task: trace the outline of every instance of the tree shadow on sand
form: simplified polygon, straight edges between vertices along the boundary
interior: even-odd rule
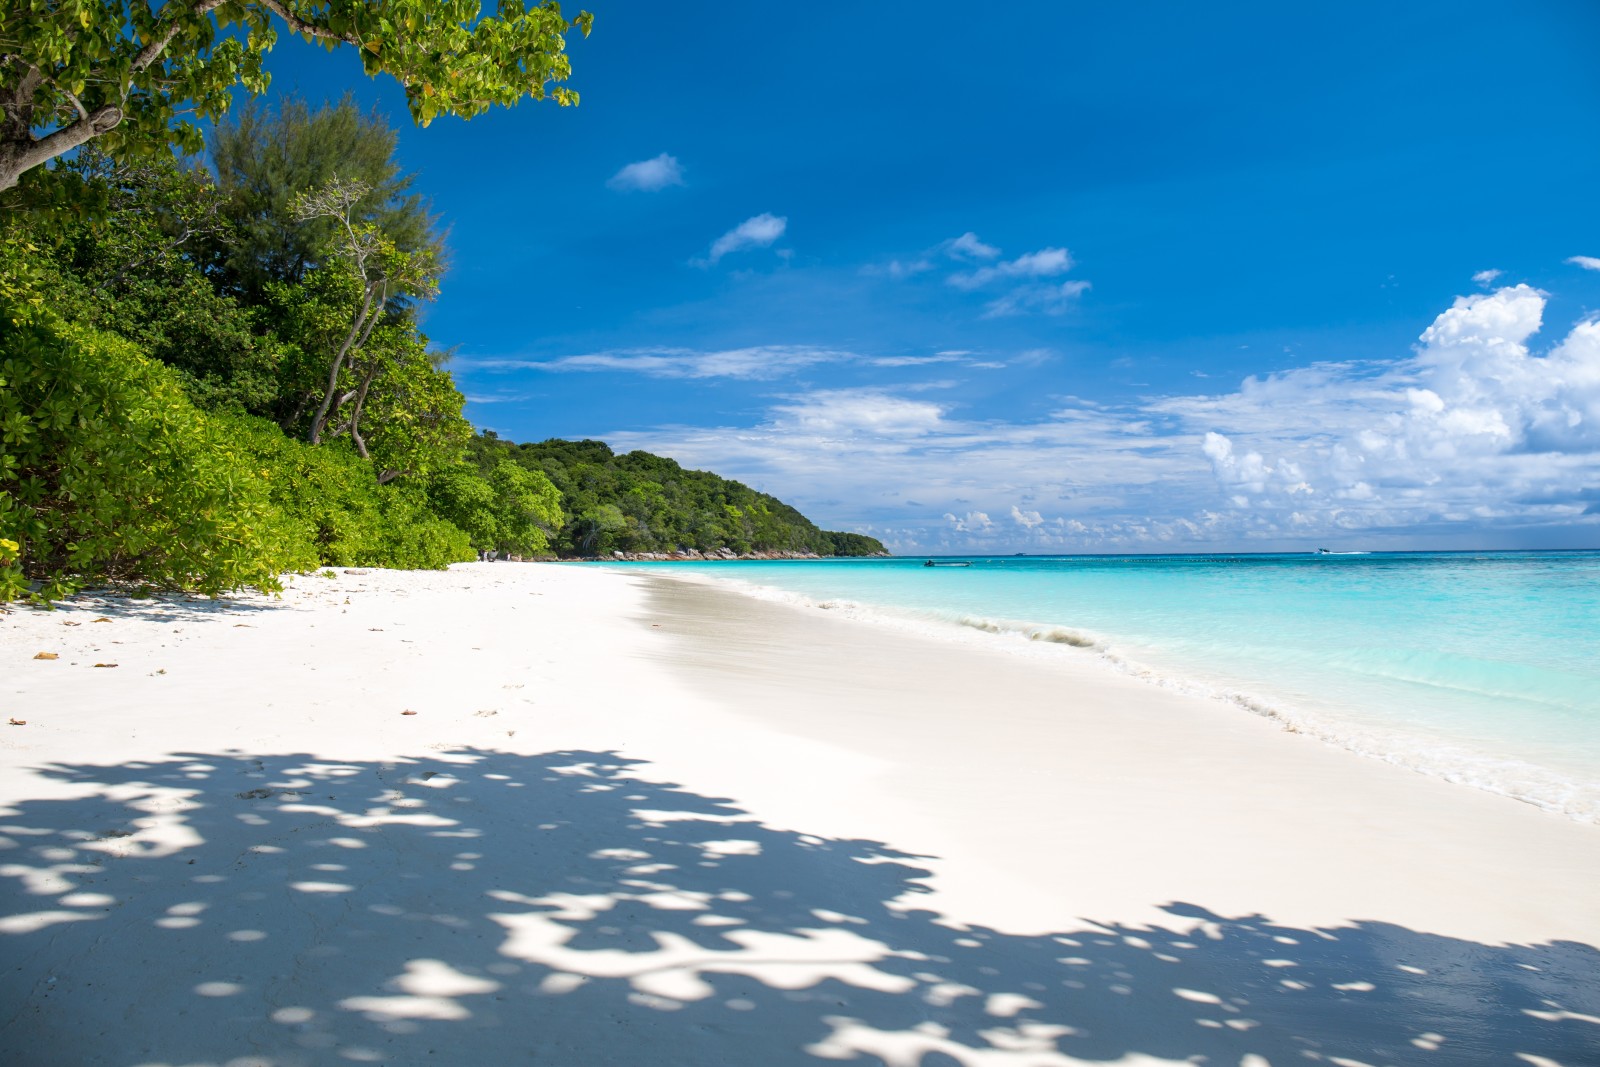
[[[1171,928],[1094,924],[1044,937],[959,925],[915,904],[926,873],[912,856],[872,841],[825,839],[766,827],[729,802],[641,778],[641,765],[609,753],[458,751],[400,764],[334,763],[309,755],[176,754],[164,762],[42,768],[77,798],[23,802],[0,815],[0,1061],[20,1065],[439,1063],[615,1065],[856,1063],[916,1067],[1030,1067],[1142,1057],[1209,1064],[1600,1064],[1600,952],[1580,943],[1492,946],[1374,922],[1310,930],[1173,903]]]

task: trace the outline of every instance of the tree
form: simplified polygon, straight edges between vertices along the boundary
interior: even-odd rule
[[[343,242],[339,255],[360,292],[351,303],[347,326],[333,338],[321,403],[312,418],[307,440],[318,445],[334,420],[331,436],[348,431],[364,459],[369,455],[361,433],[361,416],[375,380],[396,361],[385,357],[383,344],[371,344],[374,330],[386,320],[405,322],[404,336],[391,339],[389,348],[402,345],[415,334],[391,301],[404,296],[430,299],[437,290],[438,263],[430,249],[409,253],[398,248],[374,224],[356,221],[356,206],[369,192],[363,184],[335,178],[321,190],[297,198],[294,205],[296,216],[304,220],[325,219],[335,222]],[[342,423],[337,423],[338,416],[347,411]],[[332,263],[324,271],[339,269]]]
[[[70,162],[54,169],[51,179],[74,182],[100,206],[93,219],[59,218],[33,229],[60,272],[52,286],[52,304],[66,315],[134,341],[143,351],[181,372],[191,398],[204,409],[232,408],[265,414],[276,406],[278,347],[273,338],[257,336],[251,311],[216,290],[194,261],[200,243],[227,244],[231,228],[220,212],[221,196],[203,169],[184,166],[167,154],[129,162],[117,162],[87,145]],[[35,215],[9,217],[8,235],[18,240],[42,220]]]
[[[437,220],[421,197],[411,191],[415,175],[403,173],[395,157],[398,134],[378,112],[363,114],[349,98],[313,111],[304,100],[290,97],[270,111],[253,102],[230,121],[219,123],[207,137],[224,219],[230,224],[225,236],[209,247],[206,266],[220,286],[250,302],[259,302],[266,284],[273,281],[297,283],[344,240],[334,219],[303,219],[294,211],[295,198],[324,189],[335,180],[363,186],[367,191],[352,206],[352,217],[372,224],[402,252],[428,252],[442,259],[442,243]]]
[[[16,186],[22,174],[96,139],[114,156],[178,147],[190,153],[202,147],[201,130],[188,117],[216,119],[228,110],[234,86],[264,92],[269,80],[262,57],[277,42],[277,23],[331,50],[344,43],[356,47],[367,75],[386,73],[401,81],[414,122],[425,125],[442,113],[469,117],[527,96],[543,100],[549,87],[571,76],[564,35],[575,29],[587,36],[593,17],[586,12],[568,21],[554,0],[526,9],[522,0],[500,0],[499,16],[482,17],[479,0],[168,0],[160,6],[127,0],[9,0],[0,16],[0,192]],[[574,92],[558,83],[547,92],[559,105],[579,102]]]

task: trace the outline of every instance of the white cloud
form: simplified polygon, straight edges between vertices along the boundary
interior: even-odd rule
[[[1026,254],[1010,261],[980,268],[970,272],[954,274],[947,279],[950,284],[962,289],[969,290],[979,288],[999,279],[1034,278],[1049,277],[1067,272],[1074,265],[1070,253],[1065,248],[1046,248],[1039,251]]]
[[[974,232],[968,231],[960,236],[943,242],[940,247],[950,258],[984,260],[992,259],[1000,255],[1000,249],[982,242]]]
[[[1546,296],[1524,284],[1459,299],[1424,331],[1411,358],[1379,363],[1320,364],[1245,382],[1239,391],[1225,396],[1172,398],[1151,406],[1193,428],[1207,427],[1202,448],[1223,491],[1246,494],[1258,516],[1279,516],[1288,508],[1346,529],[1500,519],[1510,523],[1534,524],[1572,520],[1587,510],[1580,492],[1600,482],[1600,323],[1580,322],[1543,357],[1530,351],[1529,341],[1541,328]]]
[[[948,284],[964,291],[973,291],[1004,283],[1009,288],[986,303],[983,318],[1007,317],[1033,312],[1056,316],[1069,310],[1090,287],[1090,283],[1082,280],[1059,281],[1053,280],[1071,269],[1075,263],[1066,248],[1049,247],[1005,261],[950,275],[946,280]]]
[[[852,364],[892,369],[953,365],[977,367],[1004,367],[1003,363],[975,360],[969,351],[942,351],[929,355],[868,356],[848,350],[808,345],[760,345],[730,349],[706,350],[667,347],[612,350],[542,359],[508,358],[474,358],[458,361],[462,369],[490,371],[531,370],[550,372],[606,372],[640,374],[648,377],[682,379],[728,378],[752,380],[769,380],[785,377],[820,364]],[[482,403],[527,399],[522,394],[504,396],[487,394],[469,398]],[[956,382],[924,382],[901,386],[907,389],[948,388]]]
[[[607,181],[607,186],[617,191],[640,191],[653,192],[671,186],[684,184],[681,164],[676,157],[664,152],[655,158],[627,164]]]
[[[881,367],[893,367],[916,366],[967,362],[966,357],[970,353],[960,352],[942,352],[933,355],[923,356],[907,356],[877,357],[868,361],[873,365]]]
[[[1074,280],[1058,284],[1021,286],[989,302],[982,317],[987,318],[1006,317],[1036,311],[1049,315],[1063,314],[1077,302],[1077,298],[1091,287],[1088,281]]]
[[[1428,326],[1411,352],[1390,360],[1319,363],[1245,381],[1228,393],[1158,397],[1120,408],[1067,399],[1045,418],[1029,422],[973,419],[959,407],[960,393],[939,403],[902,389],[827,390],[783,398],[752,424],[602,434],[613,446],[648,448],[772,491],[824,524],[883,532],[899,551],[1110,550],[1194,547],[1297,547],[1327,543],[1369,547],[1590,542],[1600,530],[1600,320],[1581,321],[1541,353],[1530,348],[1543,325],[1545,294],[1522,284],[1458,299]],[[904,501],[923,502],[914,514]]]
[[[780,238],[786,232],[787,218],[764,213],[746,220],[720,237],[711,245],[708,261],[712,265],[728,254],[746,249],[768,247]]]
[[[988,531],[995,525],[985,512],[973,511],[959,517],[953,514],[947,513],[942,517],[958,532],[979,533]]]
[[[1473,274],[1472,279],[1475,283],[1486,288],[1491,286],[1504,272],[1498,269],[1486,269]]]
[[[1573,256],[1563,261],[1568,264],[1578,266],[1587,270],[1600,271],[1600,258],[1587,256]]]
[[[934,403],[897,397],[878,390],[822,390],[773,407],[780,423],[803,433],[831,435],[864,431],[878,436],[907,437],[922,436],[939,428],[945,409]]]
[[[613,372],[641,374],[650,377],[684,379],[726,378],[757,380],[778,378],[817,364],[860,361],[863,357],[849,351],[801,345],[768,345],[709,351],[674,348],[617,350],[568,356],[547,360],[496,359],[465,361],[468,367],[495,371],[528,369],[556,372]]]
[[[862,273],[869,276],[883,276],[899,280],[932,270],[935,264],[924,256],[910,260],[892,260],[882,265],[870,264],[860,269]]]

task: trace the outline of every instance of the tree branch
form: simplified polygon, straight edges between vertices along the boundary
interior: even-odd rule
[[[160,57],[181,27],[179,19],[182,15],[175,15],[163,30],[136,54],[130,65],[131,72],[142,72]],[[225,0],[199,0],[187,13],[194,16],[203,17],[221,5]]]
[[[294,14],[279,0],[258,0],[262,5],[284,20],[291,30],[304,36],[326,40],[333,40],[358,46],[362,43],[361,39],[354,35],[339,34],[326,28],[304,20]]]

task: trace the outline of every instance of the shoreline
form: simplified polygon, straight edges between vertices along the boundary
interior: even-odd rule
[[[1600,767],[1561,757],[1561,752],[1497,752],[1480,736],[1475,742],[1405,721],[1386,721],[1370,707],[1342,708],[1311,693],[1286,691],[1282,684],[1181,660],[1159,646],[1128,643],[1072,624],[1013,616],[955,612],[850,599],[850,594],[826,596],[741,575],[700,570],[685,573],[619,568],[619,573],[669,576],[675,580],[711,584],[740,595],[813,613],[824,610],[830,619],[1028,661],[1082,666],[1090,658],[1098,668],[1271,722],[1286,732],[1305,735],[1335,749],[1533,807],[1585,825],[1600,827]]]
[[[295,1067],[332,1062],[510,1062],[653,1064],[951,1061],[997,1067],[1090,1063],[1261,1062],[1405,1062],[1430,1045],[1430,1063],[1577,1063],[1600,1055],[1599,833],[1558,816],[1331,749],[1255,718],[1102,671],[1067,670],[883,631],[677,578],[596,569],[465,564],[442,573],[354,572],[294,578],[283,599],[94,601],[0,617],[1,709],[27,726],[0,726],[0,940],[11,963],[0,982],[0,1055],[17,1064],[170,1064]]]

